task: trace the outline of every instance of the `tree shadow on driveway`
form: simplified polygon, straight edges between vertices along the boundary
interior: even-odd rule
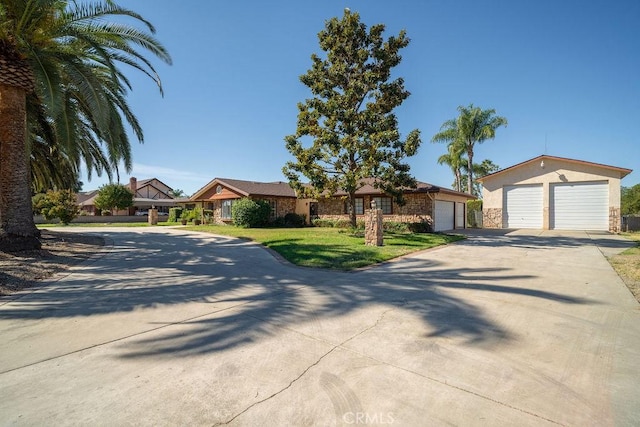
[[[164,324],[149,323],[149,330],[166,327],[164,333],[147,337],[143,335],[128,344],[127,358],[165,355],[174,357],[215,352],[258,341],[271,333],[274,325],[292,328],[322,319],[337,320],[366,308],[383,306],[406,311],[423,320],[426,336],[460,337],[470,344],[495,342],[512,339],[512,333],[494,321],[477,305],[456,295],[455,290],[464,289],[490,293],[518,294],[530,298],[539,298],[565,304],[585,304],[593,301],[525,287],[501,285],[502,281],[525,283],[536,276],[514,274],[508,268],[449,268],[434,260],[408,258],[397,263],[356,272],[339,272],[300,268],[280,263],[258,245],[241,240],[192,234],[176,235],[125,231],[110,234],[116,243],[111,250],[62,280],[19,298],[0,309],[0,319],[37,319],[83,317],[136,312],[187,303],[211,304],[211,309],[201,316],[168,321]]]

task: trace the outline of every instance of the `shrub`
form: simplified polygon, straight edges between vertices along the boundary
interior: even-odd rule
[[[170,208],[169,211],[169,215],[167,221],[170,222],[178,222],[178,221],[181,217],[183,209],[179,207],[174,207],[176,208]]]
[[[53,191],[49,190],[43,197],[39,197],[37,201],[37,207],[39,212],[43,215],[46,220],[50,220],[58,218],[62,224],[67,225],[80,214],[80,207],[78,206],[75,193],[70,190],[63,190]]]
[[[285,218],[280,216],[270,222],[270,225],[276,227],[284,227],[285,225]]]
[[[397,222],[387,221],[389,222],[383,222],[383,229],[385,232],[402,233],[408,233],[409,231],[409,227],[407,223]]]
[[[467,202],[467,223],[472,227],[478,227],[482,224],[478,224],[476,220],[476,212],[482,212],[482,200],[471,200]]]
[[[196,207],[191,212],[191,216],[190,220],[195,222],[196,220],[200,221],[202,220],[203,212],[202,208]]]
[[[46,201],[47,198],[45,193],[36,193],[32,198],[32,204],[33,214],[36,215],[40,215],[42,214],[42,210],[45,205]]]
[[[205,209],[204,211],[203,209],[204,224],[212,224],[214,221],[214,212],[213,210]]]
[[[268,202],[263,200],[254,200],[247,198],[243,198],[233,203],[232,208],[232,217],[234,225],[247,228],[262,226],[267,224],[271,212],[271,208]]]
[[[334,227],[334,222],[333,220],[317,218],[312,220],[312,225],[316,227]]]
[[[415,233],[428,233],[432,231],[432,227],[431,226],[428,222],[424,221],[420,222],[407,223],[410,232]]]
[[[191,209],[184,209],[181,214],[180,218],[181,220],[190,221],[193,219],[193,210]]]
[[[334,227],[339,228],[352,228],[351,223],[348,219],[339,219],[334,222]]]
[[[302,215],[299,215],[295,213],[287,213],[284,217],[284,225],[290,227],[304,227],[306,221],[306,217]]]

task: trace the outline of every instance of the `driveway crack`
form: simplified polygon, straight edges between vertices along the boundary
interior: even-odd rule
[[[252,409],[252,408],[269,400],[279,395],[287,390],[306,375],[312,368],[316,366],[326,357],[335,351],[336,349],[341,348],[348,342],[377,327],[382,320],[383,320],[387,313],[397,309],[399,307],[394,307],[386,310],[379,315],[375,323],[367,327],[338,344],[334,345],[333,347],[323,354],[314,362],[304,369],[297,377],[290,381],[288,385],[261,400],[253,403],[226,421],[214,424],[214,426],[226,425],[232,422],[240,416]]]

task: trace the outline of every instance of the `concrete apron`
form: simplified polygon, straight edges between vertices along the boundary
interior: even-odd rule
[[[283,265],[254,243],[163,228],[138,230],[95,229],[113,241],[96,259],[74,268],[72,273],[0,306],[0,396],[0,415],[6,424],[69,424],[322,425],[381,424],[410,425],[639,425],[637,391],[640,375],[635,365],[640,358],[640,307],[603,257],[630,245],[615,236],[574,233],[512,231],[475,233],[460,243],[354,273],[319,271]]]

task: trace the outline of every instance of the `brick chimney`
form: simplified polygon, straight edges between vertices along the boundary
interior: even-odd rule
[[[137,188],[137,179],[134,177],[132,177],[131,176],[129,185],[130,189],[134,195],[134,197],[136,196]]]

